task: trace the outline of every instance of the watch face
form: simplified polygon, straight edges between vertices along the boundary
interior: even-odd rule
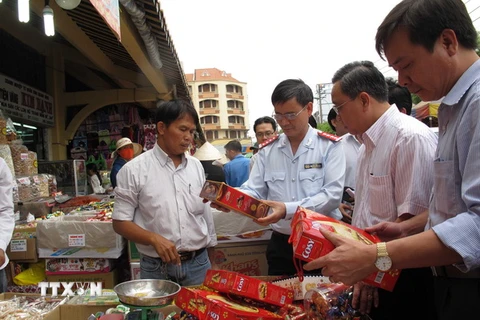
[[[392,261],[391,261],[390,257],[384,256],[382,257],[378,257],[375,263],[375,266],[381,271],[385,272],[391,269],[392,265]]]

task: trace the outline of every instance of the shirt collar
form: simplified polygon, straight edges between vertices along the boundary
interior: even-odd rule
[[[480,73],[480,59],[476,59],[478,60],[470,66],[462,75],[458,80],[453,87],[445,97],[441,103],[447,105],[452,105],[457,104],[466,92],[472,85],[476,81],[478,80],[478,76]]]
[[[317,134],[317,130],[309,126],[308,130],[305,136],[300,144],[300,146],[304,146],[307,148],[313,149],[314,147],[314,139]],[[279,148],[284,147],[288,145],[290,145],[290,143],[287,136],[283,133],[282,133],[279,138],[279,142],[280,142],[278,146]]]
[[[369,140],[373,143],[374,147],[378,141],[382,136],[386,130],[386,126],[389,122],[391,118],[400,112],[395,104],[392,104],[373,124],[364,134],[362,134],[361,140],[364,141]]]
[[[155,143],[155,145],[153,149],[155,156],[163,167],[164,166],[170,161],[172,162],[171,158],[168,156],[158,144],[159,143]],[[184,153],[184,155],[182,155],[182,164],[187,162],[187,158]]]

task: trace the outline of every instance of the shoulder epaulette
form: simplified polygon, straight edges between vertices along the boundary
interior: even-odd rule
[[[334,142],[338,142],[338,141],[342,140],[342,137],[338,136],[325,132],[318,130],[317,135],[318,133],[318,136],[325,138]]]
[[[279,137],[279,135],[277,135],[273,137],[264,142],[265,143],[259,144],[258,148],[261,149],[277,140]]]

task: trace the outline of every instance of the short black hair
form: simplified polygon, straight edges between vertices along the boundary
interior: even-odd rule
[[[327,119],[327,120],[330,127],[335,133],[336,131],[336,127],[333,125],[332,120],[336,119],[337,115],[337,113],[332,109],[331,108],[328,114]]]
[[[186,115],[190,115],[193,119],[196,126],[199,127],[199,121],[198,114],[194,107],[191,103],[184,100],[175,99],[168,101],[162,101],[157,104],[157,108],[155,114],[155,119],[156,123],[161,121],[168,127],[170,124]]]
[[[230,141],[223,147],[227,150],[233,150],[238,152],[242,152],[242,147],[241,143],[237,140],[232,140]]]
[[[308,120],[310,126],[316,129],[317,127],[317,122],[314,116],[313,117],[313,113],[309,118],[309,122]]]
[[[272,104],[275,105],[278,103],[284,103],[288,101],[294,97],[298,103],[303,106],[307,105],[309,102],[313,102],[313,93],[310,87],[306,84],[300,79],[288,79],[279,83],[275,88],[272,94],[271,99]]]
[[[371,61],[355,61],[345,65],[335,73],[332,79],[332,83],[339,82],[341,91],[351,99],[355,99],[361,92],[365,92],[374,98],[379,102],[384,102],[388,101],[388,89],[383,75],[374,65]]]
[[[254,127],[253,127],[255,134],[256,132],[256,127],[264,123],[269,123],[271,124],[274,131],[274,133],[277,129],[277,125],[276,122],[273,118],[268,116],[264,116],[257,119],[256,120],[254,123]]]
[[[395,104],[401,112],[401,108],[405,108],[407,116],[411,114],[412,104],[412,98],[411,94],[407,88],[399,85],[397,80],[391,78],[387,78],[386,81],[388,88],[388,101],[390,105]]]
[[[412,44],[420,45],[432,52],[435,43],[441,34],[445,29],[450,29],[454,31],[460,45],[466,48],[475,50],[477,47],[477,32],[475,28],[463,1],[459,0],[403,0],[392,9],[378,28],[375,39],[376,43],[375,45],[377,53],[382,57],[386,46],[393,33],[401,28],[407,31]]]

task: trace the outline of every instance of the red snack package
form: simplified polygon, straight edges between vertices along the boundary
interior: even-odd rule
[[[208,287],[223,293],[229,293],[238,295],[277,306],[281,306],[293,303],[293,291],[276,285],[272,283],[267,282],[235,272],[223,270],[213,270],[208,270],[203,284]]]
[[[321,228],[370,245],[381,242],[379,238],[366,232],[363,230],[313,211],[300,207],[299,206],[291,223],[292,231],[289,241],[293,245],[294,253],[294,257],[307,262],[323,256],[332,251],[335,247],[330,241],[326,239],[320,231]],[[364,280],[365,283],[374,286],[387,290],[392,291],[399,276],[400,270],[395,269],[385,272],[377,271]]]

